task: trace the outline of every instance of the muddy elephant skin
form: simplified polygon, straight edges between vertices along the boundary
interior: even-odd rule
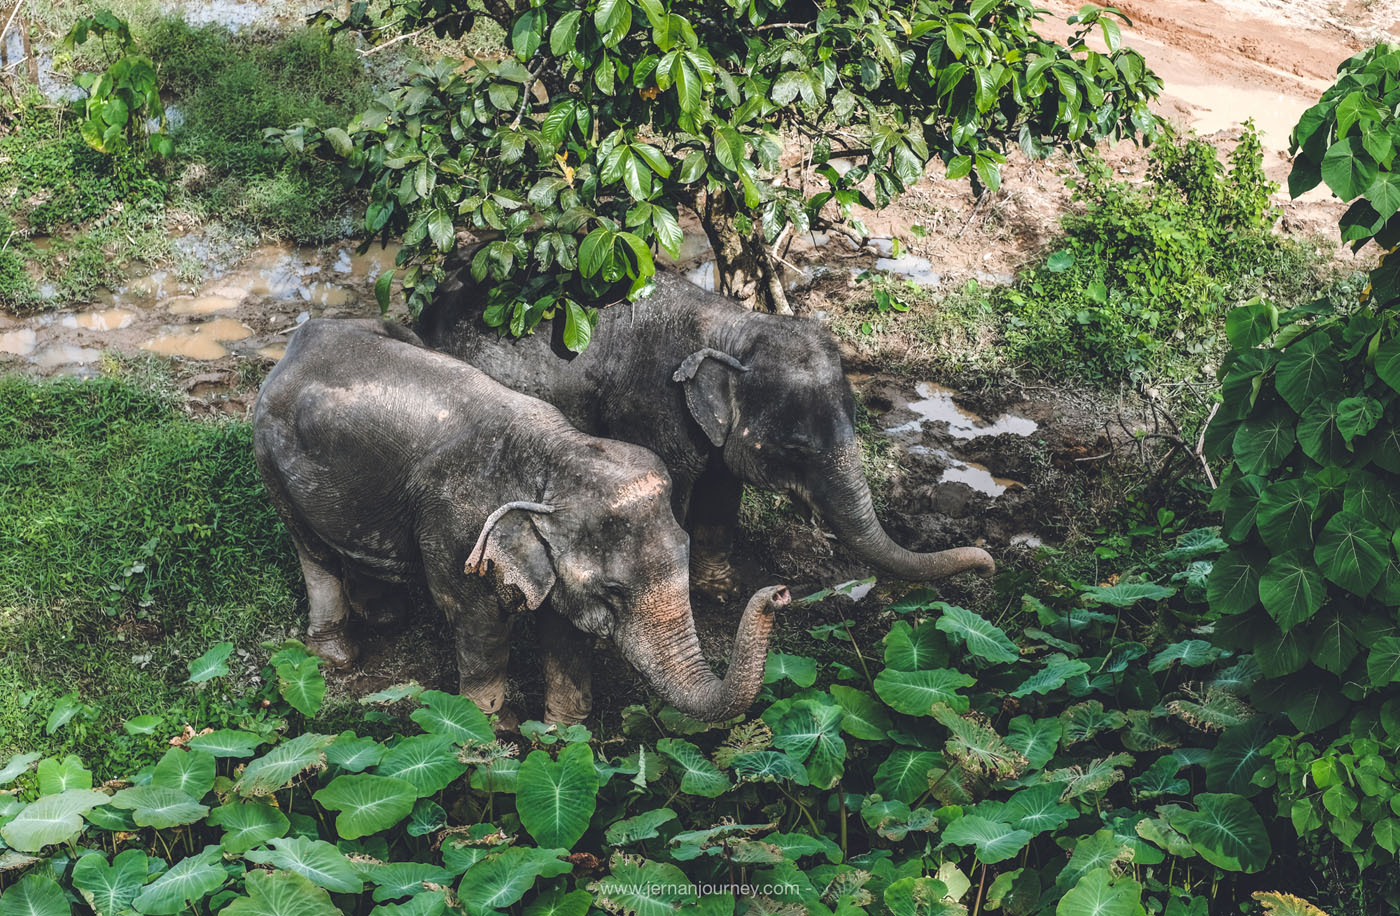
[[[961,547],[934,553],[912,553],[892,541],[876,518],[854,429],[854,399],[833,337],[815,320],[755,313],[669,273],[658,272],[652,296],[603,309],[587,350],[574,357],[558,345],[559,330],[545,321],[533,335],[520,339],[503,337],[480,321],[482,298],[464,271],[451,276],[419,321],[419,332],[427,344],[471,363],[507,386],[550,402],[582,431],[641,445],[659,455],[672,476],[675,514],[692,534],[693,586],[719,598],[734,597],[735,585],[729,556],[743,482],[790,494],[818,513],[856,555],[884,572],[924,582],[968,570],[991,574],[993,559],[981,548]]]
[[[254,414],[255,456],[274,503],[293,536],[309,592],[311,648],[336,665],[350,665],[356,653],[346,637],[347,581],[421,582],[455,628],[460,690],[490,714],[503,710],[512,616],[525,610],[537,613],[546,682],[546,718],[556,722],[578,722],[590,709],[589,647],[593,636],[608,636],[664,699],[695,718],[723,721],[748,707],[761,684],[773,610],[790,599],[780,586],[759,590],[742,617],[725,679],[717,679],[701,655],[689,604],[688,539],[672,515],[670,478],[657,456],[635,445],[585,436],[545,402],[511,391],[470,366],[424,347],[410,331],[379,321],[317,319],[303,325],[262,387]]]

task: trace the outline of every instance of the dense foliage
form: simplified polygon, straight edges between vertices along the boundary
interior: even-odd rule
[[[680,907],[708,913],[953,913],[998,908],[1008,913],[1145,913],[1205,913],[1208,900],[1249,899],[1235,876],[1261,870],[1271,859],[1270,832],[1251,799],[1268,732],[1238,699],[1259,674],[1253,663],[1196,638],[1150,646],[1133,638],[1201,613],[1201,568],[1221,545],[1212,531],[1200,529],[1139,572],[1180,582],[1180,588],[1141,581],[1089,587],[1060,584],[1042,601],[1026,596],[1019,644],[985,616],[914,593],[892,605],[896,619],[877,653],[846,650],[850,621],[821,626],[812,635],[833,641],[829,659],[773,654],[764,698],[749,719],[718,727],[693,722],[668,709],[626,708],[620,738],[597,743],[585,728],[523,727],[524,747],[497,740],[487,720],[467,699],[406,685],[364,698],[365,704],[409,704],[412,733],[380,741],[354,733],[320,734],[312,726],[327,689],[317,660],[295,642],[275,648],[237,726],[179,736],[156,764],[98,789],[80,759],[21,755],[0,770],[0,785],[19,780],[20,792],[0,797],[0,868],[27,870],[0,898],[0,911],[66,916],[71,895],[103,914],[172,914],[188,908],[267,914],[351,911],[379,904],[384,912],[485,914],[524,906],[524,913],[665,913]],[[190,664],[190,683],[226,677],[232,644],[221,644]],[[132,717],[126,730],[152,729],[158,717]]]
[[[1215,499],[1231,549],[1210,573],[1209,596],[1221,645],[1250,646],[1265,678],[1252,696],[1258,708],[1284,715],[1295,731],[1267,748],[1279,783],[1279,808],[1299,835],[1349,855],[1357,869],[1374,878],[1391,907],[1400,899],[1392,876],[1369,866],[1393,862],[1400,845],[1400,811],[1394,807],[1394,761],[1400,745],[1400,703],[1393,686],[1400,677],[1400,347],[1400,261],[1391,254],[1373,272],[1361,306],[1339,309],[1326,300],[1283,310],[1264,300],[1233,311],[1227,324],[1232,351],[1221,366],[1222,402],[1205,438],[1211,454],[1229,459],[1229,468]],[[1292,135],[1297,157],[1289,186],[1299,194],[1323,180],[1344,200],[1357,199],[1344,220],[1344,231],[1358,247],[1373,239],[1387,247],[1397,241],[1395,154],[1395,104],[1400,98],[1400,49],[1384,44],[1343,64],[1338,82],[1306,113]]]
[[[567,345],[580,350],[588,341],[595,304],[643,291],[653,270],[653,246],[677,256],[687,212],[697,218],[715,249],[725,292],[781,310],[786,302],[772,248],[790,231],[851,222],[854,206],[884,207],[940,159],[947,177],[995,190],[1006,147],[1015,142],[1031,153],[1158,130],[1146,104],[1161,87],[1138,53],[1122,48],[1116,11],[1084,7],[1067,48],[1041,38],[1033,28],[1041,12],[1025,0],[928,0],[910,7],[878,0],[819,5],[730,0],[724,5],[653,0],[554,0],[544,3],[487,3],[482,14],[461,0],[351,5],[333,24],[380,36],[428,28],[459,35],[479,14],[491,18],[510,38],[502,59],[412,65],[405,84],[381,96],[346,129],[308,122],[276,135],[294,151],[309,148],[344,157],[371,197],[364,226],[369,233],[403,236],[403,285],[413,307],[428,302],[462,228],[494,239],[477,251],[471,265],[476,277],[492,276],[486,319],[518,336],[557,312],[565,319]],[[1100,29],[1110,53],[1088,51],[1084,38]]]
[[[100,45],[107,62],[106,69],[98,73],[79,73],[78,84],[86,92],[80,133],[89,146],[102,153],[114,153],[132,149],[168,157],[175,147],[165,132],[165,116],[155,65],[149,58],[137,52],[128,23],[103,9],[92,16],[79,19],[64,38],[63,45],[70,50],[93,39]]]

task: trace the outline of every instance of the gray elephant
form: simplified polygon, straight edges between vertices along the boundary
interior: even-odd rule
[[[650,297],[602,310],[587,350],[575,357],[559,346],[560,329],[545,321],[532,337],[506,339],[480,321],[482,298],[463,271],[449,279],[420,318],[418,330],[428,345],[471,363],[507,386],[555,404],[581,431],[642,445],[658,455],[672,475],[674,510],[692,534],[692,587],[725,600],[737,592],[729,557],[743,483],[788,493],[815,511],[859,558],[888,573],[911,580],[933,580],[969,569],[990,576],[995,565],[986,550],[966,546],[934,553],[913,553],[892,541],[876,517],[854,428],[854,401],[833,337],[815,320],[755,313],[671,274],[658,271]]]
[[[254,454],[274,504],[291,532],[306,581],[310,611],[309,644],[335,665],[348,665],[356,654],[346,635],[347,581],[421,582],[455,628],[460,690],[490,714],[503,708],[512,617],[525,609],[536,611],[546,676],[546,720],[571,724],[585,718],[592,703],[588,651],[592,636],[608,636],[665,700],[697,719],[724,720],[748,708],[761,684],[774,609],[791,600],[781,586],[759,590],[742,617],[725,678],[714,676],[700,652],[689,601],[688,540],[671,511],[671,482],[658,457],[635,445],[583,435],[549,404],[509,390],[465,363],[425,348],[411,332],[388,323],[364,320],[312,320],[303,325],[262,387],[254,413]]]

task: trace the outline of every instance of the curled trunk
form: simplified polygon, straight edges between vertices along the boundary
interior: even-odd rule
[[[618,644],[626,657],[640,671],[662,698],[688,716],[705,721],[724,721],[745,711],[752,703],[762,683],[774,611],[791,600],[786,587],[774,586],[756,591],[743,613],[724,679],[716,677],[702,655],[688,603],[683,608],[658,611],[642,608],[636,623],[619,634]]]
[[[812,505],[845,545],[863,560],[883,571],[912,581],[931,581],[966,571],[974,571],[986,577],[995,572],[995,563],[987,551],[974,547],[960,547],[932,553],[913,552],[895,543],[884,530],[876,516],[871,495],[856,446],[852,443],[814,477],[810,492]]]

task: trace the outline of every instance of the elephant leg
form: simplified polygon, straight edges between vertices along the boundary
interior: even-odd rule
[[[400,623],[407,618],[410,602],[406,587],[402,585],[351,572],[347,574],[345,581],[347,598],[352,610],[376,627],[390,627]]]
[[[539,610],[537,627],[542,650],[542,661],[546,687],[545,722],[566,725],[582,722],[589,714],[592,704],[591,675],[591,637],[579,630],[569,621],[545,605]]]
[[[505,704],[512,618],[485,579],[453,572],[454,563],[442,564],[430,560],[427,566],[429,591],[435,604],[443,611],[454,630],[458,671],[459,694],[471,699],[486,715],[498,715],[497,731],[513,731],[519,720]]]
[[[349,638],[346,625],[349,611],[349,607],[341,578],[313,555],[301,539],[294,534],[293,538],[305,580],[309,604],[308,648],[334,668],[345,668],[353,663],[359,653]]]
[[[742,493],[742,483],[723,467],[712,466],[697,480],[691,497],[688,525],[691,535],[691,554],[690,563],[692,588],[715,600],[726,603],[736,600],[739,594],[738,584],[730,559]]]

